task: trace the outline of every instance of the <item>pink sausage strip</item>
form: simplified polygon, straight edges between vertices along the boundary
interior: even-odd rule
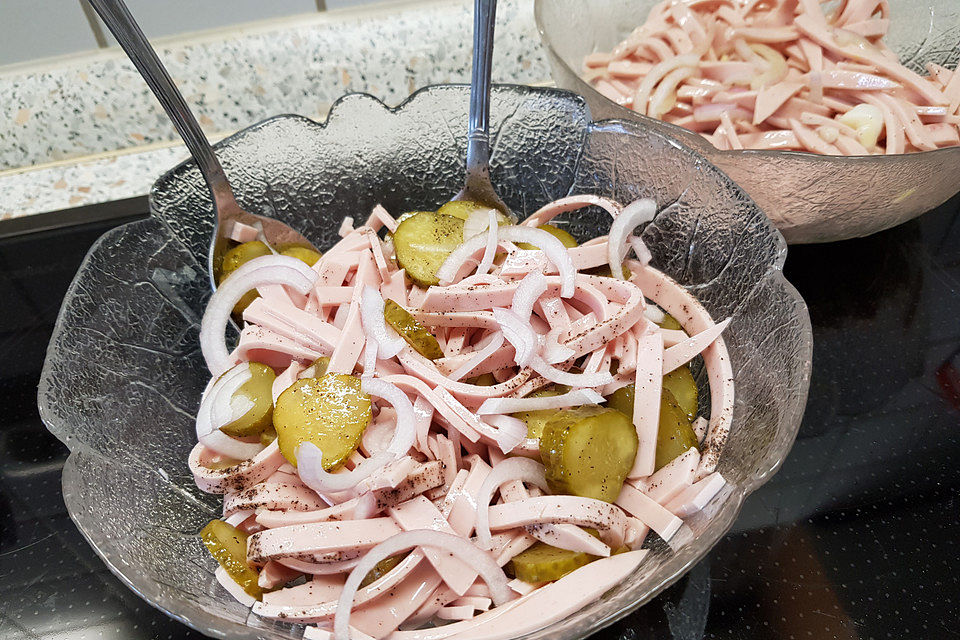
[[[637,366],[635,376],[635,396],[633,421],[638,437],[638,449],[634,464],[627,476],[633,478],[649,476],[654,471],[657,435],[659,422],[660,400],[662,389],[662,359],[664,355],[662,336],[659,332],[651,332],[642,335],[637,341]]]

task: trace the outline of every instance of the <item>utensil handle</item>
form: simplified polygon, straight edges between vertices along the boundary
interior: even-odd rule
[[[222,167],[200,127],[181,94],[133,17],[122,0],[88,0],[145,80],[173,123],[197,164],[210,189],[218,215],[228,205],[236,206],[234,197]]]
[[[475,0],[473,53],[467,152],[466,157],[466,182],[469,187],[477,178],[488,181],[489,143],[489,117],[491,74],[496,7],[496,0]]]

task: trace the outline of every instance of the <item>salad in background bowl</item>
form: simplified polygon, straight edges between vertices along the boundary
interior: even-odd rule
[[[215,578],[217,566],[197,534],[223,512],[220,500],[200,491],[185,461],[196,444],[196,405],[211,376],[199,347],[201,317],[210,294],[204,276],[206,242],[212,222],[211,205],[197,170],[187,162],[162,177],[151,194],[151,218],[110,231],[91,251],[68,294],[49,350],[39,394],[42,415],[49,428],[72,449],[64,473],[64,492],[69,511],[88,540],[116,574],[149,602],[197,629],[224,637],[299,638],[302,626],[252,615],[249,607],[233,598]],[[581,99],[562,91],[500,86],[493,93],[491,129],[494,133],[493,180],[507,203],[522,217],[570,194],[590,194],[629,203],[646,197],[659,204],[641,233],[651,264],[678,282],[714,318],[732,318],[724,334],[737,391],[727,443],[715,467],[727,484],[705,508],[685,519],[684,535],[671,540],[674,549],[651,535],[643,562],[599,598],[528,637],[581,637],[615,620],[652,597],[704,555],[732,524],[744,497],[776,472],[794,439],[805,403],[810,367],[810,331],[806,307],[780,273],[786,246],[760,210],[737,187],[695,152],[628,122],[593,122]],[[278,117],[244,131],[218,145],[218,151],[243,203],[267,203],[275,216],[300,229],[323,251],[335,245],[345,218],[365,216],[379,203],[389,212],[436,209],[456,191],[461,173],[467,88],[442,86],[422,90],[394,110],[362,94],[347,96],[335,105],[325,125],[292,116]],[[609,232],[611,216],[596,206],[562,214],[551,222],[582,243]],[[704,416],[712,415],[706,368],[691,366]]]
[[[939,205],[959,190],[953,177],[960,166],[960,148],[955,143],[959,79],[951,84],[960,34],[960,6],[948,0],[928,0],[919,7],[906,1],[825,3],[783,1],[739,4],[726,2],[678,2],[690,19],[675,16],[668,2],[599,0],[587,4],[565,0],[536,0],[536,19],[557,85],[583,94],[595,116],[633,119],[680,140],[707,156],[751,195],[791,243],[831,241],[866,235],[899,224]],[[677,20],[713,30],[709,45],[692,43]],[[636,55],[618,57],[641,40],[639,29],[644,24],[651,36]],[[631,103],[638,94],[645,101],[641,109]],[[881,138],[879,147],[872,137],[875,130]],[[679,94],[670,87],[684,85]],[[872,155],[886,149],[891,155]],[[611,76],[608,58],[615,63]],[[887,145],[886,130],[893,132]]]

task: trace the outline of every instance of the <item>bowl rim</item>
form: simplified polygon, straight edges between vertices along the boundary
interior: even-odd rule
[[[916,157],[933,158],[934,154],[945,155],[960,152],[960,145],[944,147],[934,150],[895,154],[863,155],[841,155],[837,156],[813,153],[806,151],[754,149],[727,150],[719,149],[698,133],[675,124],[647,116],[619,104],[602,94],[584,80],[580,72],[571,67],[566,60],[556,49],[544,23],[543,12],[546,5],[551,0],[534,0],[534,18],[541,43],[551,59],[565,68],[577,81],[578,87],[576,93],[588,101],[599,100],[621,114],[623,119],[634,120],[677,139],[712,160],[716,157],[735,157],[743,155],[773,158],[790,157],[809,161],[816,160],[845,165],[860,166],[868,162],[893,162],[905,157]]]
[[[786,278],[782,270],[787,252],[787,244],[779,230],[764,216],[764,221],[776,244],[776,254],[769,260],[767,272],[757,282],[769,279],[781,287],[785,301],[794,304],[802,340],[796,357],[800,365],[797,371],[798,397],[790,413],[783,416],[783,448],[768,452],[760,469],[732,487],[728,499],[732,504],[699,538],[708,537],[709,544],[696,552],[674,571],[652,584],[643,596],[602,618],[594,618],[585,634],[595,633],[628,615],[657,596],[687,573],[693,565],[701,561],[727,533],[739,517],[744,500],[779,470],[793,446],[806,408],[812,363],[812,327],[806,303],[797,290]],[[154,215],[156,191],[160,183],[193,161],[188,159],[165,171],[152,186],[149,194],[150,214],[148,218],[127,223],[109,230],[97,239],[88,251],[66,293],[50,340],[38,390],[38,404],[43,422],[70,450],[61,479],[64,500],[70,517],[86,540],[115,576],[142,599],[165,614],[199,632],[216,637],[233,638],[269,637],[286,639],[287,635],[220,618],[221,627],[210,627],[205,621],[192,619],[171,603],[147,597],[120,568],[122,560],[105,544],[92,538],[92,529],[84,525],[83,511],[76,502],[76,493],[68,484],[68,477],[76,471],[78,453],[89,453],[87,446],[77,438],[65,437],[56,411],[49,409],[44,400],[44,390],[50,388],[49,361],[54,343],[64,329],[66,302],[74,297],[80,276],[86,269],[92,257],[108,239],[134,226],[155,221],[169,234],[173,232]],[[652,129],[655,135],[700,159],[716,171],[717,177],[742,193],[744,198],[762,211],[744,190],[700,151],[644,123],[629,119],[594,120],[584,97],[567,89],[498,83],[496,87],[533,94],[555,94],[582,103],[586,119],[584,135],[599,125]],[[368,93],[352,92],[337,98],[323,122],[295,114],[280,114],[266,118],[240,130],[216,143],[213,148],[230,145],[249,132],[276,120],[296,119],[315,127],[326,128],[339,105],[348,100],[367,99],[392,113],[399,111],[422,93],[470,86],[464,83],[445,83],[422,87],[394,107]],[[549,629],[549,625],[515,639],[521,640]]]

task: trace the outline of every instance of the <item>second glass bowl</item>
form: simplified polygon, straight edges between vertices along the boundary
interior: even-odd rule
[[[584,57],[591,52],[611,50],[645,20],[657,0],[535,0],[536,21],[557,85],[584,96],[595,118],[622,118],[638,121],[697,150],[736,181],[766,213],[790,243],[826,242],[868,235],[911,219],[937,206],[960,191],[960,146],[903,155],[840,157],[788,151],[721,151],[695,132],[642,115],[621,106],[597,92],[580,74]],[[954,67],[960,54],[960,3],[955,0],[889,0],[893,20],[887,43],[912,70],[925,73],[924,66],[928,61]]]

